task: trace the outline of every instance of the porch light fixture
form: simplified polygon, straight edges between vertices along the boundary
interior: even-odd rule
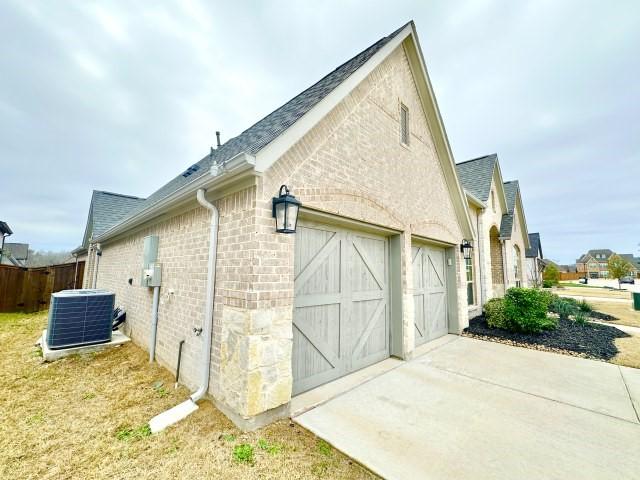
[[[472,254],[473,246],[471,242],[465,239],[466,240],[463,240],[460,246],[460,249],[463,254],[463,258],[467,260],[472,258]]]
[[[291,195],[287,185],[281,185],[279,192],[279,196],[272,199],[272,215],[275,219],[276,223],[276,232],[281,233],[295,233],[296,229],[299,209],[301,202]]]

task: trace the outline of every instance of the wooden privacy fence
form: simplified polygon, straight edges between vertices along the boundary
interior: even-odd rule
[[[572,280],[577,280],[586,276],[587,275],[583,272],[560,272],[560,279],[561,281]]]
[[[81,288],[83,279],[85,262],[79,262],[35,268],[22,268],[6,265],[0,265],[0,312],[12,312],[16,311],[33,312],[48,308],[51,293],[66,289]]]

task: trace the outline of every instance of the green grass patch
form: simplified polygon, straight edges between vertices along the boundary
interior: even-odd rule
[[[116,432],[116,437],[118,440],[127,442],[132,441],[136,441],[150,436],[151,434],[150,426],[148,424],[144,424],[134,428],[127,425],[120,426]]]
[[[283,448],[282,444],[268,442],[268,441],[264,439],[260,439],[258,442],[258,447],[262,450],[272,455],[276,455],[282,452]]]
[[[254,464],[254,449],[252,445],[248,444],[241,444],[234,447],[232,455],[234,460],[238,463],[242,463],[252,465]]]
[[[318,439],[317,444],[317,449],[322,455],[329,456],[332,454],[333,449],[331,445],[327,442],[321,439]]]

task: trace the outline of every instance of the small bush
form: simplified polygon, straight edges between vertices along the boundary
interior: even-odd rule
[[[550,280],[543,280],[543,288],[552,288],[554,286],[554,282]]]
[[[490,327],[495,328],[509,329],[509,324],[505,315],[504,308],[504,300],[501,298],[492,298],[484,304],[483,310],[487,323]]]
[[[578,302],[574,299],[570,298],[563,298],[553,295],[549,304],[548,311],[558,314],[561,319],[568,319],[572,315],[579,311],[579,306]]]
[[[509,327],[514,330],[526,333],[537,333],[546,329],[555,328],[556,324],[553,320],[548,318],[547,314],[550,298],[549,294],[535,289],[521,288],[510,288],[506,293],[504,300],[504,313],[509,323]]]
[[[254,462],[254,451],[253,447],[249,444],[241,444],[234,447],[233,453],[233,457],[236,462],[240,463],[253,464]]]
[[[589,313],[593,311],[593,307],[587,302],[584,300],[583,300],[578,303],[578,307],[580,311],[585,313]]]
[[[586,314],[582,310],[578,310],[575,314],[574,316],[574,320],[577,324],[581,325],[585,325],[587,322],[587,318]]]

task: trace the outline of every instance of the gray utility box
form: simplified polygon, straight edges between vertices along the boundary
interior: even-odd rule
[[[160,286],[161,282],[161,267],[157,260],[159,239],[155,234],[144,238],[143,262],[141,276],[141,285],[147,287],[153,287]]]

